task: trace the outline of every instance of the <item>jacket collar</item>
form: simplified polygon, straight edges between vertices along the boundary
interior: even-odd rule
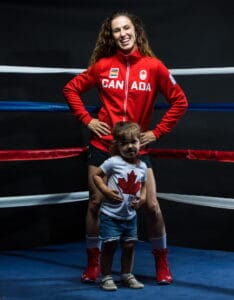
[[[125,60],[129,60],[130,62],[134,62],[138,60],[139,60],[142,56],[137,47],[131,52],[132,53],[125,55],[122,51],[118,49],[117,52],[117,57],[125,62],[127,61]]]

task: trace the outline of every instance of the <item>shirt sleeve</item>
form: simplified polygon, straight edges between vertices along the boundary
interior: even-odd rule
[[[94,70],[94,66],[87,69],[87,70],[80,74],[76,76],[72,79],[64,86],[63,91],[64,96],[67,101],[74,116],[85,125],[88,125],[89,123],[93,118],[86,109],[82,99],[81,98],[81,94],[87,91],[91,88],[96,85],[96,79]]]
[[[140,165],[140,167],[142,171],[143,175],[141,177],[141,182],[146,182],[147,180],[147,167],[146,163],[141,160]]]
[[[158,72],[157,76],[159,79],[159,85],[160,91],[166,99],[170,105],[170,107],[163,116],[160,122],[156,126],[153,130],[154,135],[158,138],[165,134],[170,132],[174,127],[187,110],[188,106],[188,102],[186,97],[182,89],[176,81],[170,72],[165,66],[162,62],[159,62]]]
[[[100,166],[100,167],[104,173],[104,174],[108,175],[110,174],[113,167],[113,157],[106,159]]]
[[[147,180],[147,166],[148,165],[144,164],[144,175],[143,182],[146,182]]]

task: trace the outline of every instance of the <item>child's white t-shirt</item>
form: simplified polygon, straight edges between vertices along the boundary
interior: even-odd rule
[[[140,195],[140,193],[142,182],[145,182],[147,178],[147,167],[145,163],[139,159],[136,164],[131,164],[124,160],[119,156],[113,156],[108,159],[104,161],[100,167],[107,176],[107,184],[110,189],[117,190],[123,201],[118,203],[114,204],[104,197],[100,210],[105,214],[111,217],[121,220],[130,220],[136,215],[136,211],[131,207],[131,203],[134,199]]]

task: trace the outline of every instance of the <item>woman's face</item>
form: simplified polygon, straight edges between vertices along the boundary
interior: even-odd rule
[[[136,38],[135,29],[133,24],[129,18],[125,16],[118,16],[112,20],[111,25],[112,35],[117,47],[125,53],[128,54],[133,50],[136,44]]]

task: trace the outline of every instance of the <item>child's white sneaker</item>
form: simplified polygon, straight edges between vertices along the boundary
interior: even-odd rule
[[[124,286],[135,289],[139,289],[144,287],[144,284],[143,284],[137,280],[133,274],[130,274],[128,277],[124,278],[122,278],[122,282]]]
[[[104,276],[101,280],[100,287],[105,290],[108,291],[116,291],[117,289],[117,287],[114,281],[113,280],[112,276],[108,275]]]

